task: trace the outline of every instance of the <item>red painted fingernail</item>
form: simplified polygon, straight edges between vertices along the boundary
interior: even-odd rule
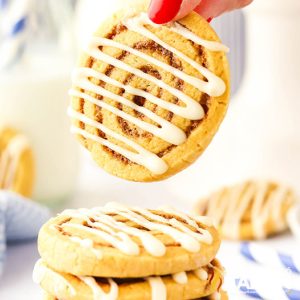
[[[148,11],[149,18],[155,23],[158,24],[163,24],[169,22],[175,18],[179,11],[183,0],[152,0]]]
[[[207,20],[208,24],[209,23],[214,19],[211,17],[209,17]]]

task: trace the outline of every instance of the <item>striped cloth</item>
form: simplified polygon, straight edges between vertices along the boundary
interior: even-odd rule
[[[292,253],[284,253],[265,245],[253,242],[243,242],[240,247],[240,252],[244,258],[253,263],[261,266],[265,268],[258,268],[256,275],[243,280],[238,279],[235,283],[239,291],[248,296],[256,299],[267,300],[286,300],[300,300],[300,257],[298,253],[290,254]]]
[[[254,243],[245,242],[241,244],[240,253],[247,259],[255,263],[263,265],[270,268],[275,268],[279,269],[282,268],[294,273],[300,274],[300,255],[293,255],[286,253],[281,252],[274,249],[270,247],[264,246]]]
[[[50,217],[50,213],[48,209],[21,196],[11,192],[0,191],[0,276],[3,270],[6,248],[6,242],[15,241],[22,241],[36,238],[40,227]]]

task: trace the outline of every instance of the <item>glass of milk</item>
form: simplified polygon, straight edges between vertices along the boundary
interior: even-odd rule
[[[22,57],[13,67],[0,71],[0,125],[6,125],[14,127],[25,133],[28,137],[33,148],[36,162],[36,175],[33,199],[51,206],[58,205],[68,198],[73,194],[77,179],[78,171],[78,146],[69,131],[70,123],[66,113],[69,100],[68,91],[70,85],[71,69],[73,61],[72,53],[65,51],[58,41],[63,37],[57,35],[54,39],[52,31],[50,35],[48,29],[42,26],[38,35],[30,41],[30,45]]]

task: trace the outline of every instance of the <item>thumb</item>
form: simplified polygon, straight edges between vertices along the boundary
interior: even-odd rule
[[[155,23],[159,24],[163,24],[171,21],[179,19],[185,16],[195,8],[199,5],[202,0],[152,0],[148,12],[149,18]]]

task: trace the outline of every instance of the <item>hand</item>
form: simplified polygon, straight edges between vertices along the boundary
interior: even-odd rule
[[[149,17],[152,21],[158,24],[163,24],[175,20],[182,18],[192,11],[194,10],[209,21],[214,18],[225,12],[244,7],[252,2],[254,0],[152,0],[148,11]]]

